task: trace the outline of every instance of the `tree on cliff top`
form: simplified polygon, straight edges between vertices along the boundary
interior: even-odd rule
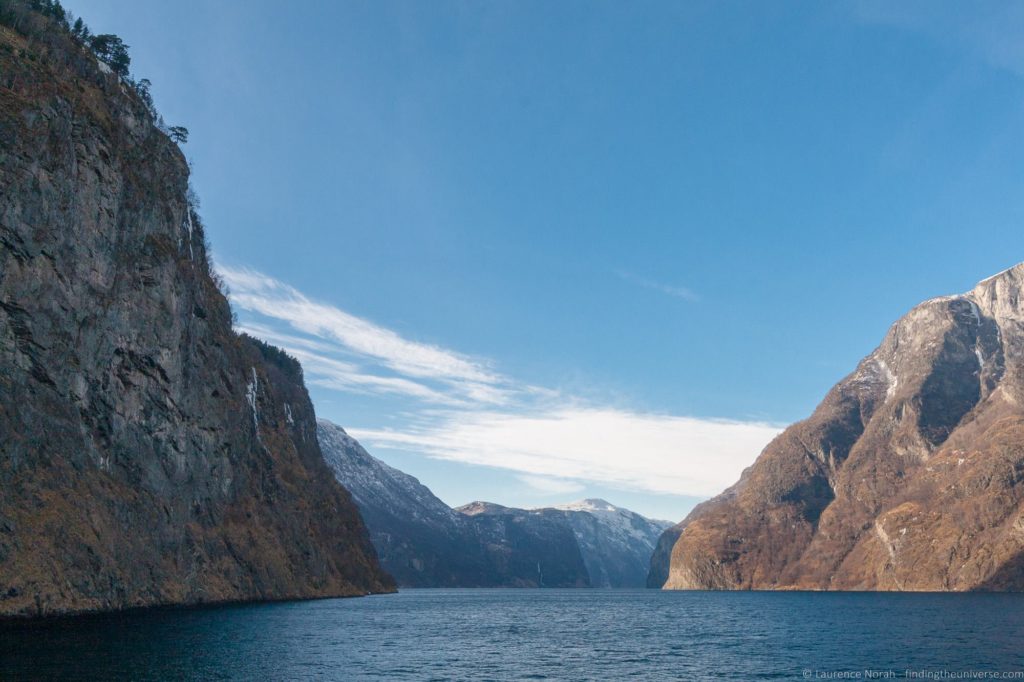
[[[129,72],[130,58],[127,46],[120,37],[112,34],[101,34],[91,37],[90,46],[94,53],[114,70],[120,76],[127,77]]]
[[[135,82],[129,75],[130,62],[129,48],[119,36],[112,34],[102,34],[94,35],[81,17],[75,17],[62,6],[60,0],[0,0],[0,20],[20,33],[33,38],[52,48],[62,31],[72,39],[73,43],[89,51],[122,79],[122,83],[132,89],[138,96],[148,111],[156,127],[179,145],[187,142],[189,133],[187,128],[180,126],[167,127],[155,106],[150,90],[151,84],[147,78]],[[40,15],[51,21],[40,23],[34,15]],[[59,30],[53,31],[54,23]]]

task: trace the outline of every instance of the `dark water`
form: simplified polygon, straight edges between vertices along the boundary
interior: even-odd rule
[[[741,593],[687,593],[634,590],[409,590],[396,595],[352,599],[137,613],[118,617],[94,617],[37,625],[0,625],[0,679],[276,680],[579,679],[871,679],[865,672],[906,678],[906,671],[933,675],[917,679],[965,679],[962,674],[1001,673],[1003,677],[1024,670],[1024,595]]]

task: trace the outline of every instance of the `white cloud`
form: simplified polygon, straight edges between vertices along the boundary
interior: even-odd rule
[[[449,413],[435,425],[402,431],[350,429],[354,437],[371,445],[418,451],[436,458],[507,469],[527,475],[591,481],[635,490],[682,495],[712,496],[732,484],[780,429],[773,424],[634,413],[617,409],[567,406],[544,414],[521,414],[489,411]]]
[[[220,266],[218,270],[230,288],[232,303],[244,309],[286,322],[296,329],[319,337],[333,339],[355,353],[375,358],[403,374],[428,378],[465,381],[487,384],[499,383],[500,378],[478,361],[432,345],[406,340],[396,333],[330,305],[312,301],[296,289],[275,279],[248,269],[238,269]]]
[[[246,325],[256,336],[278,343],[297,356],[324,380],[370,389],[375,387],[386,393],[401,393],[446,404],[470,402],[488,404],[501,404],[511,400],[509,382],[490,369],[486,362],[433,345],[409,340],[392,331],[330,305],[313,301],[292,286],[250,269],[218,265],[218,271],[229,286],[231,304],[241,310],[287,324],[293,331],[314,337],[310,339],[252,324]],[[362,363],[372,363],[403,378],[390,378],[376,373],[362,373],[357,364],[330,359],[330,353],[352,356]],[[425,386],[423,382],[442,382],[446,387],[445,391]]]
[[[388,377],[365,373],[349,363],[291,348],[285,348],[302,363],[304,370],[312,375],[311,383],[339,390],[349,390],[354,389],[359,392],[378,393],[391,393],[409,396],[437,403],[455,405],[465,403],[414,381],[400,377]]]
[[[569,494],[583,490],[587,482],[637,491],[695,496],[712,496],[734,482],[779,429],[772,424],[641,413],[595,405],[546,388],[516,382],[491,370],[491,363],[430,344],[419,343],[327,304],[315,302],[289,285],[250,269],[218,268],[231,289],[231,303],[246,316],[241,330],[285,348],[301,362],[309,384],[349,393],[397,396],[410,402],[403,410],[407,425],[399,430],[363,429],[348,423],[345,428],[368,446],[385,447],[436,458],[508,470],[538,493]],[[694,301],[692,292],[633,278],[634,282]]]
[[[394,394],[403,395],[450,406],[467,405],[467,403],[416,381],[396,376],[383,376],[366,372],[359,365],[331,357],[331,353],[335,350],[328,345],[297,336],[284,334],[263,325],[245,324],[238,327],[239,331],[264,340],[280,347],[299,360],[309,383],[337,390],[359,393]]]
[[[685,287],[665,284],[642,277],[629,272],[620,270],[615,273],[620,279],[673,297],[692,302],[696,302],[700,300],[700,296],[690,289]]]

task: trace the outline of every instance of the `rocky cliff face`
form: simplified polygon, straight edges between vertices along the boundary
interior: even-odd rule
[[[832,390],[810,418],[789,428],[771,443],[735,486],[691,512],[673,549],[667,588],[731,589],[1024,590],[1024,282],[1024,264],[981,282],[968,294],[934,299],[917,306],[891,328],[880,346]]]
[[[530,587],[639,587],[643,587],[652,550],[667,522],[653,521],[600,500],[587,500],[558,508],[534,510],[516,509],[479,501],[453,511],[416,479],[375,459],[340,427],[320,419],[318,433],[324,456],[340,482],[351,491],[362,513],[382,563],[401,585],[419,587],[488,587],[507,586]]]
[[[229,307],[210,275],[201,227],[187,200],[188,167],[180,150],[159,130],[137,93],[51,22],[14,2],[3,2],[0,28],[0,497],[0,615],[54,614],[152,605],[363,594],[393,587],[379,566],[356,507],[325,466],[316,439],[315,417],[297,364],[277,350],[233,333]]]

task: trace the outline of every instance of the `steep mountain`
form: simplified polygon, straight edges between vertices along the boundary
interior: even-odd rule
[[[381,570],[356,506],[325,465],[317,443],[315,419],[298,364],[278,350],[232,332],[230,307],[211,275],[202,227],[188,200],[188,165],[180,149],[162,130],[141,90],[98,60],[57,21],[16,0],[0,1],[0,556],[0,615],[56,614],[154,605],[354,595],[393,589],[393,581]]]
[[[326,461],[338,480],[350,491],[370,531],[370,535],[382,564],[402,586],[427,587],[481,586],[502,582],[487,569],[481,545],[472,523],[436,497],[414,477],[391,467],[372,456],[340,427],[322,418],[318,423],[318,438]]]
[[[781,433],[733,487],[691,512],[674,547],[666,588],[710,589],[1017,590],[1024,587],[1024,263],[981,282],[968,294],[931,299],[917,306],[892,326],[879,347],[831,390],[811,417]]]
[[[420,587],[461,586],[577,586],[624,587],[643,586],[653,546],[668,522],[653,521],[600,500],[586,500],[556,509],[522,510],[480,501],[452,510],[415,479],[375,459],[340,427],[320,419],[318,433],[324,456],[340,482],[350,490],[364,517],[384,567],[403,585]]]
[[[652,554],[663,531],[672,524],[666,521],[651,520],[633,512],[613,505],[601,499],[587,499],[575,503],[557,506],[556,510],[561,512],[574,532],[593,587],[645,587]]]

